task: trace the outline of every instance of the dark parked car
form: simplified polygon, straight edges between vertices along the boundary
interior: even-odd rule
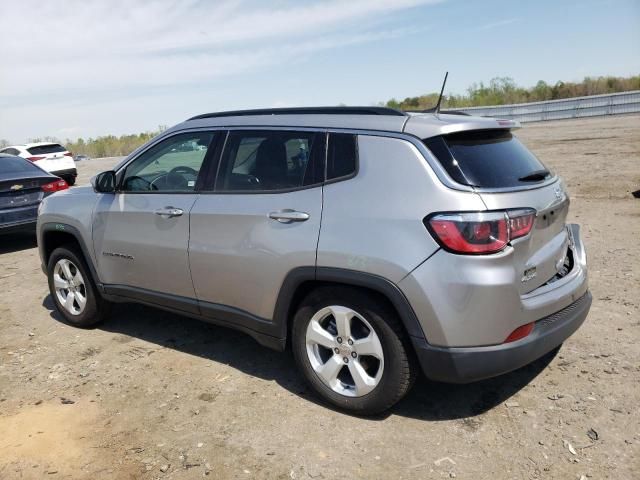
[[[43,198],[57,191],[69,188],[68,184],[64,180],[49,173],[21,157],[10,155],[0,154],[0,234],[11,232],[18,230],[34,229],[37,219],[38,207]]]
[[[74,159],[76,162],[81,161],[86,161],[90,159],[91,158],[86,155],[76,155],[74,158]]]

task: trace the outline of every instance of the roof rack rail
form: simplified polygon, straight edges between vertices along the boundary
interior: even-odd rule
[[[337,107],[305,107],[283,108],[253,109],[249,110],[227,111],[210,113],[194,116],[187,120],[192,120],[221,117],[246,116],[287,115],[312,115],[316,114],[335,115],[375,115],[398,116],[408,116],[404,112],[390,108],[384,107],[359,107],[339,106]]]
[[[441,110],[437,113],[453,115],[457,115],[472,116],[471,114],[466,112],[455,110]],[[422,114],[429,113],[435,113],[435,107],[434,107],[423,110],[414,110],[412,111],[408,110],[404,112],[406,113]]]

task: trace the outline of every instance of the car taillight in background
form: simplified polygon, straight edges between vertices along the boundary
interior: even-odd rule
[[[27,157],[26,159],[32,162],[36,162],[38,161],[47,158],[44,156],[30,156],[32,157]]]
[[[67,189],[69,188],[69,186],[65,180],[61,179],[60,179],[53,182],[42,185],[41,188],[44,192],[51,193]]]
[[[462,254],[491,254],[503,250],[510,241],[527,235],[531,230],[536,214],[534,209],[521,209],[508,211],[445,213],[436,215],[424,220],[425,224],[430,232],[442,247],[451,252]]]
[[[73,157],[73,156],[72,152],[70,152],[68,151],[64,153],[64,156]]]

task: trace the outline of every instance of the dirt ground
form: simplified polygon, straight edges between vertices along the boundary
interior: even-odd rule
[[[289,354],[267,350],[245,335],[146,307],[119,304],[109,322],[94,330],[79,330],[63,324],[54,312],[33,239],[30,235],[0,238],[0,478],[142,478],[193,479],[197,478],[282,479],[384,478],[403,479],[446,478],[499,478],[640,479],[640,202],[631,192],[640,189],[640,115],[526,125],[518,134],[545,162],[563,176],[572,194],[571,220],[581,224],[590,262],[590,283],[595,302],[585,325],[555,354],[513,373],[466,387],[419,381],[409,396],[385,416],[365,419],[339,413],[319,403],[303,383]],[[79,163],[80,183],[114,164],[115,158]]]

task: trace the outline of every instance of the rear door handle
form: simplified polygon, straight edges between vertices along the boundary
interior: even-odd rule
[[[289,209],[285,209],[283,210],[269,213],[269,218],[277,221],[281,223],[285,223],[302,222],[308,220],[310,217],[308,213],[302,212],[297,211]]]
[[[172,218],[182,216],[184,212],[182,209],[174,207],[165,207],[154,211],[155,214],[158,215],[169,218]]]

